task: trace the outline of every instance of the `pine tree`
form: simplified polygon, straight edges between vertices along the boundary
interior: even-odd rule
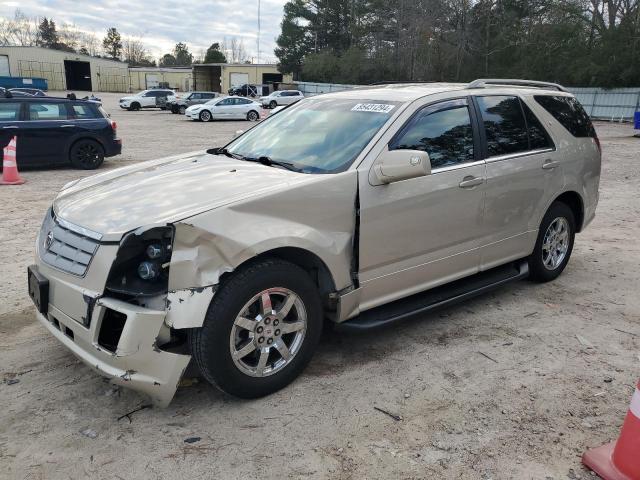
[[[108,28],[107,34],[103,40],[103,47],[106,53],[110,58],[115,59],[119,59],[121,55],[123,46],[121,36],[114,27]]]

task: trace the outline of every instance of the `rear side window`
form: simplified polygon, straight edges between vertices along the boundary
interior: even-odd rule
[[[5,103],[0,103],[0,121],[7,121],[18,120],[20,115],[20,103],[16,102]]]
[[[525,102],[521,102],[523,110],[524,111],[528,129],[529,139],[529,146],[531,150],[554,148],[553,142],[544,127],[535,115],[526,104]]]
[[[429,155],[432,169],[474,161],[474,149],[473,132],[469,110],[465,102],[453,101],[445,104],[428,107],[414,119],[411,123],[391,145],[391,149],[409,149],[426,151]]]
[[[513,96],[486,96],[484,97],[477,97],[485,132],[489,157],[517,153],[529,150],[527,130],[519,99]]]
[[[560,96],[540,95],[533,98],[546,110],[566,129],[575,137],[595,137],[595,130],[588,115],[578,101],[572,97]]]
[[[89,105],[83,104],[74,104],[73,109],[75,117],[79,119],[93,119],[99,117],[96,113]]]
[[[66,120],[68,117],[66,106],[64,103],[42,103],[28,102],[28,118],[31,120]]]

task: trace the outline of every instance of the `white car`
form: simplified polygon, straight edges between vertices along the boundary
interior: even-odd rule
[[[119,103],[120,108],[130,110],[139,110],[142,108],[156,108],[154,107],[164,108],[165,102],[158,104],[158,99],[163,97],[167,98],[170,96],[175,96],[176,94],[173,90],[165,89],[152,89],[148,90],[144,90],[134,95],[120,98]]]
[[[304,98],[303,92],[296,90],[283,90],[281,91],[276,91],[272,92],[269,96],[261,97],[259,100],[261,104],[265,107],[274,108],[280,105],[289,105],[298,101]]]
[[[209,101],[204,104],[191,106],[186,109],[185,114],[188,118],[207,122],[216,119],[234,119],[256,121],[260,118],[261,105],[254,101],[243,97],[235,96],[228,96],[230,97],[218,98]]]

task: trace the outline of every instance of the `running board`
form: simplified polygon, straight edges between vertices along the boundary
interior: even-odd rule
[[[400,300],[365,311],[358,316],[337,325],[340,330],[359,331],[382,327],[400,321],[417,314],[423,313],[460,302],[489,291],[507,283],[528,277],[529,273],[528,264],[525,260],[508,264],[458,280]]]

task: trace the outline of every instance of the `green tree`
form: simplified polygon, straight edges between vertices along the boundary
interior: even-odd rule
[[[108,30],[106,35],[103,40],[103,47],[106,53],[110,58],[115,59],[119,59],[122,53],[123,46],[121,36],[115,28],[111,26]]]
[[[38,46],[49,48],[56,48],[59,44],[59,38],[56,29],[55,23],[53,19],[48,19],[44,17],[38,26],[38,38],[36,42]]]
[[[175,59],[175,66],[188,66],[192,65],[193,61],[193,55],[189,51],[187,45],[184,43],[180,42],[175,45],[173,52],[173,56]]]
[[[224,54],[221,50],[221,46],[218,42],[214,42],[207,50],[204,59],[204,63],[225,63],[227,62],[226,58]]]
[[[176,58],[171,54],[166,54],[160,59],[159,64],[159,66],[163,67],[174,66],[176,65]]]

